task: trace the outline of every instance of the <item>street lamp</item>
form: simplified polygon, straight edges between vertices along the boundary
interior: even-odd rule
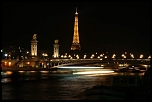
[[[140,58],[143,58],[143,54],[142,55],[141,53]]]
[[[131,58],[134,58],[134,55],[132,54],[130,54]]]
[[[148,56],[148,59],[152,58],[151,57],[151,56],[152,55]]]
[[[100,54],[100,57],[103,57],[104,54]]]
[[[78,54],[77,56],[76,56],[78,60],[79,58]]]
[[[112,58],[115,58],[116,56],[116,54],[113,54]]]
[[[65,56],[61,55],[61,59],[62,58]]]
[[[83,58],[84,58],[85,60],[86,56],[85,54]]]
[[[30,51],[27,51],[27,55],[29,52]]]
[[[8,54],[4,54],[5,58],[6,60],[8,55]]]

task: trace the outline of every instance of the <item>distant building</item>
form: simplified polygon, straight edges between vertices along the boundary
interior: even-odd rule
[[[33,38],[31,41],[31,56],[37,56],[37,42],[39,42],[35,39],[38,39],[36,37],[36,33],[35,35],[34,33]]]
[[[21,57],[24,53],[25,52],[24,48],[15,46],[10,46],[7,48],[3,48],[1,51],[2,55],[2,59],[21,59]]]
[[[58,41],[60,40],[55,40],[54,49],[54,53],[53,57],[55,58],[59,58],[59,46]]]

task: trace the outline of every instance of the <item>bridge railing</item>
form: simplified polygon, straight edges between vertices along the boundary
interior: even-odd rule
[[[121,61],[125,60],[129,60],[142,61],[150,61],[152,59],[101,59],[98,58],[94,59],[52,59],[49,61],[89,61],[93,60],[91,61],[95,60],[93,61],[100,60],[104,60],[102,61],[108,60],[106,61],[111,60],[123,60]]]

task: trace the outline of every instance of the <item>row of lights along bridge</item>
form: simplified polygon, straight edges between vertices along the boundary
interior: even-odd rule
[[[62,59],[102,59],[100,60],[105,59],[150,59],[151,57],[151,55],[147,56],[146,56],[143,54],[135,55],[132,53],[125,52],[121,54],[117,54],[117,56],[115,53],[111,54],[107,53],[109,52],[102,53],[98,53],[98,52],[90,54],[70,54],[66,53],[61,55],[58,56],[60,57],[54,57],[54,55],[50,55],[50,54],[46,52],[48,51],[43,52],[41,51],[38,55],[39,59],[44,60],[57,58]],[[30,51],[23,51],[23,53],[21,49],[20,51],[20,58],[19,55],[15,55],[12,53],[10,52],[12,51],[8,52],[3,52],[3,50],[1,50],[2,55],[3,54],[2,56],[4,56],[1,58],[6,59],[14,59],[18,58],[23,59],[28,59],[28,58],[30,55]]]

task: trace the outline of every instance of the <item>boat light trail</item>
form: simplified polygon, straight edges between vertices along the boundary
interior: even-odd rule
[[[115,71],[110,70],[112,71],[93,71],[81,72],[76,72],[72,74],[96,74],[107,73],[111,73]]]
[[[105,68],[103,67],[98,67],[86,66],[60,66],[56,68],[66,68],[66,69],[70,68],[68,69],[73,68],[77,68],[81,69],[84,68],[82,69],[87,68],[85,69],[91,68],[89,69],[94,68]]]

